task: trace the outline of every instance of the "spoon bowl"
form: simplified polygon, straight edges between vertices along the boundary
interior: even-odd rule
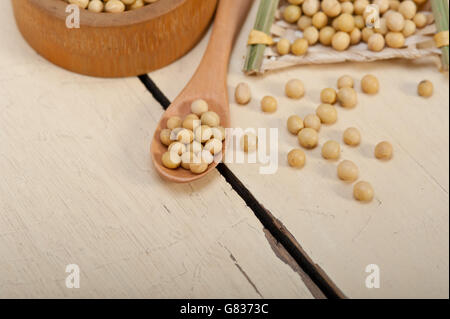
[[[160,137],[161,130],[165,128],[168,119],[173,116],[178,116],[182,118],[191,113],[190,104],[198,98],[202,98],[209,104],[209,110],[217,113],[220,117],[221,121],[220,125],[225,128],[229,127],[230,122],[230,118],[228,110],[228,100],[226,105],[223,101],[217,101],[217,99],[206,99],[202,97],[198,97],[196,98],[188,99],[184,100],[178,99],[171,104],[162,117],[154,134],[151,146],[151,156],[156,169],[161,176],[167,180],[179,183],[185,183],[193,181],[203,177],[218,165],[225,152],[225,143],[223,143],[222,153],[215,156],[215,161],[209,165],[207,170],[200,174],[195,174],[188,170],[181,168],[175,169],[167,169],[162,163],[161,159],[163,154],[169,149],[160,142]]]

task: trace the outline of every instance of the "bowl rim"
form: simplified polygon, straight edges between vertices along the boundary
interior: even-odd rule
[[[138,24],[161,17],[174,10],[186,2],[192,0],[160,0],[158,1],[147,5],[139,9],[127,11],[119,13],[108,13],[104,12],[98,13],[92,12],[85,9],[80,9],[80,26],[100,27],[125,26]],[[56,18],[65,21],[69,13],[64,10],[69,4],[63,0],[25,0],[30,2],[33,5],[47,12]]]

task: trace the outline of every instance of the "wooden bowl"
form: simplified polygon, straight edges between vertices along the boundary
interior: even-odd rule
[[[94,13],[87,10],[80,9],[80,28],[74,28],[70,29],[66,27],[66,19],[69,14],[65,12],[68,3],[62,0],[12,0],[15,18],[20,31],[28,43],[41,55],[55,64],[71,71],[87,75],[102,77],[120,77],[144,74],[167,65],[184,55],[199,41],[210,23],[216,7],[217,0],[162,0],[139,9],[120,13]]]

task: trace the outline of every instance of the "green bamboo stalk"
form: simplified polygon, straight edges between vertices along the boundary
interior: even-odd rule
[[[278,8],[279,0],[261,0],[261,2],[258,11],[254,28],[256,30],[264,32],[269,35],[274,19],[277,8]],[[258,73],[261,67],[263,61],[266,45],[262,44],[257,44],[255,45],[251,45],[248,47],[246,60],[244,66],[244,72],[247,74],[251,74]]]
[[[449,30],[449,9],[447,0],[431,0],[431,3],[437,29],[437,32],[445,31]],[[449,46],[445,46],[441,48],[442,52],[442,57],[441,55],[442,62],[442,66],[443,70],[448,71],[449,69]]]

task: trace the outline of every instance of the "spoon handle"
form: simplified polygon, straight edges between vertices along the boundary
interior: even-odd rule
[[[210,92],[217,92],[217,90],[224,90],[224,85],[226,88],[226,80],[230,55],[233,47],[234,42],[245,20],[249,10],[254,0],[220,0],[213,26],[212,32],[208,46],[201,62],[189,86],[193,87],[206,89]],[[204,83],[205,79],[208,79],[208,83]],[[207,92],[198,92],[201,93],[209,93]]]

